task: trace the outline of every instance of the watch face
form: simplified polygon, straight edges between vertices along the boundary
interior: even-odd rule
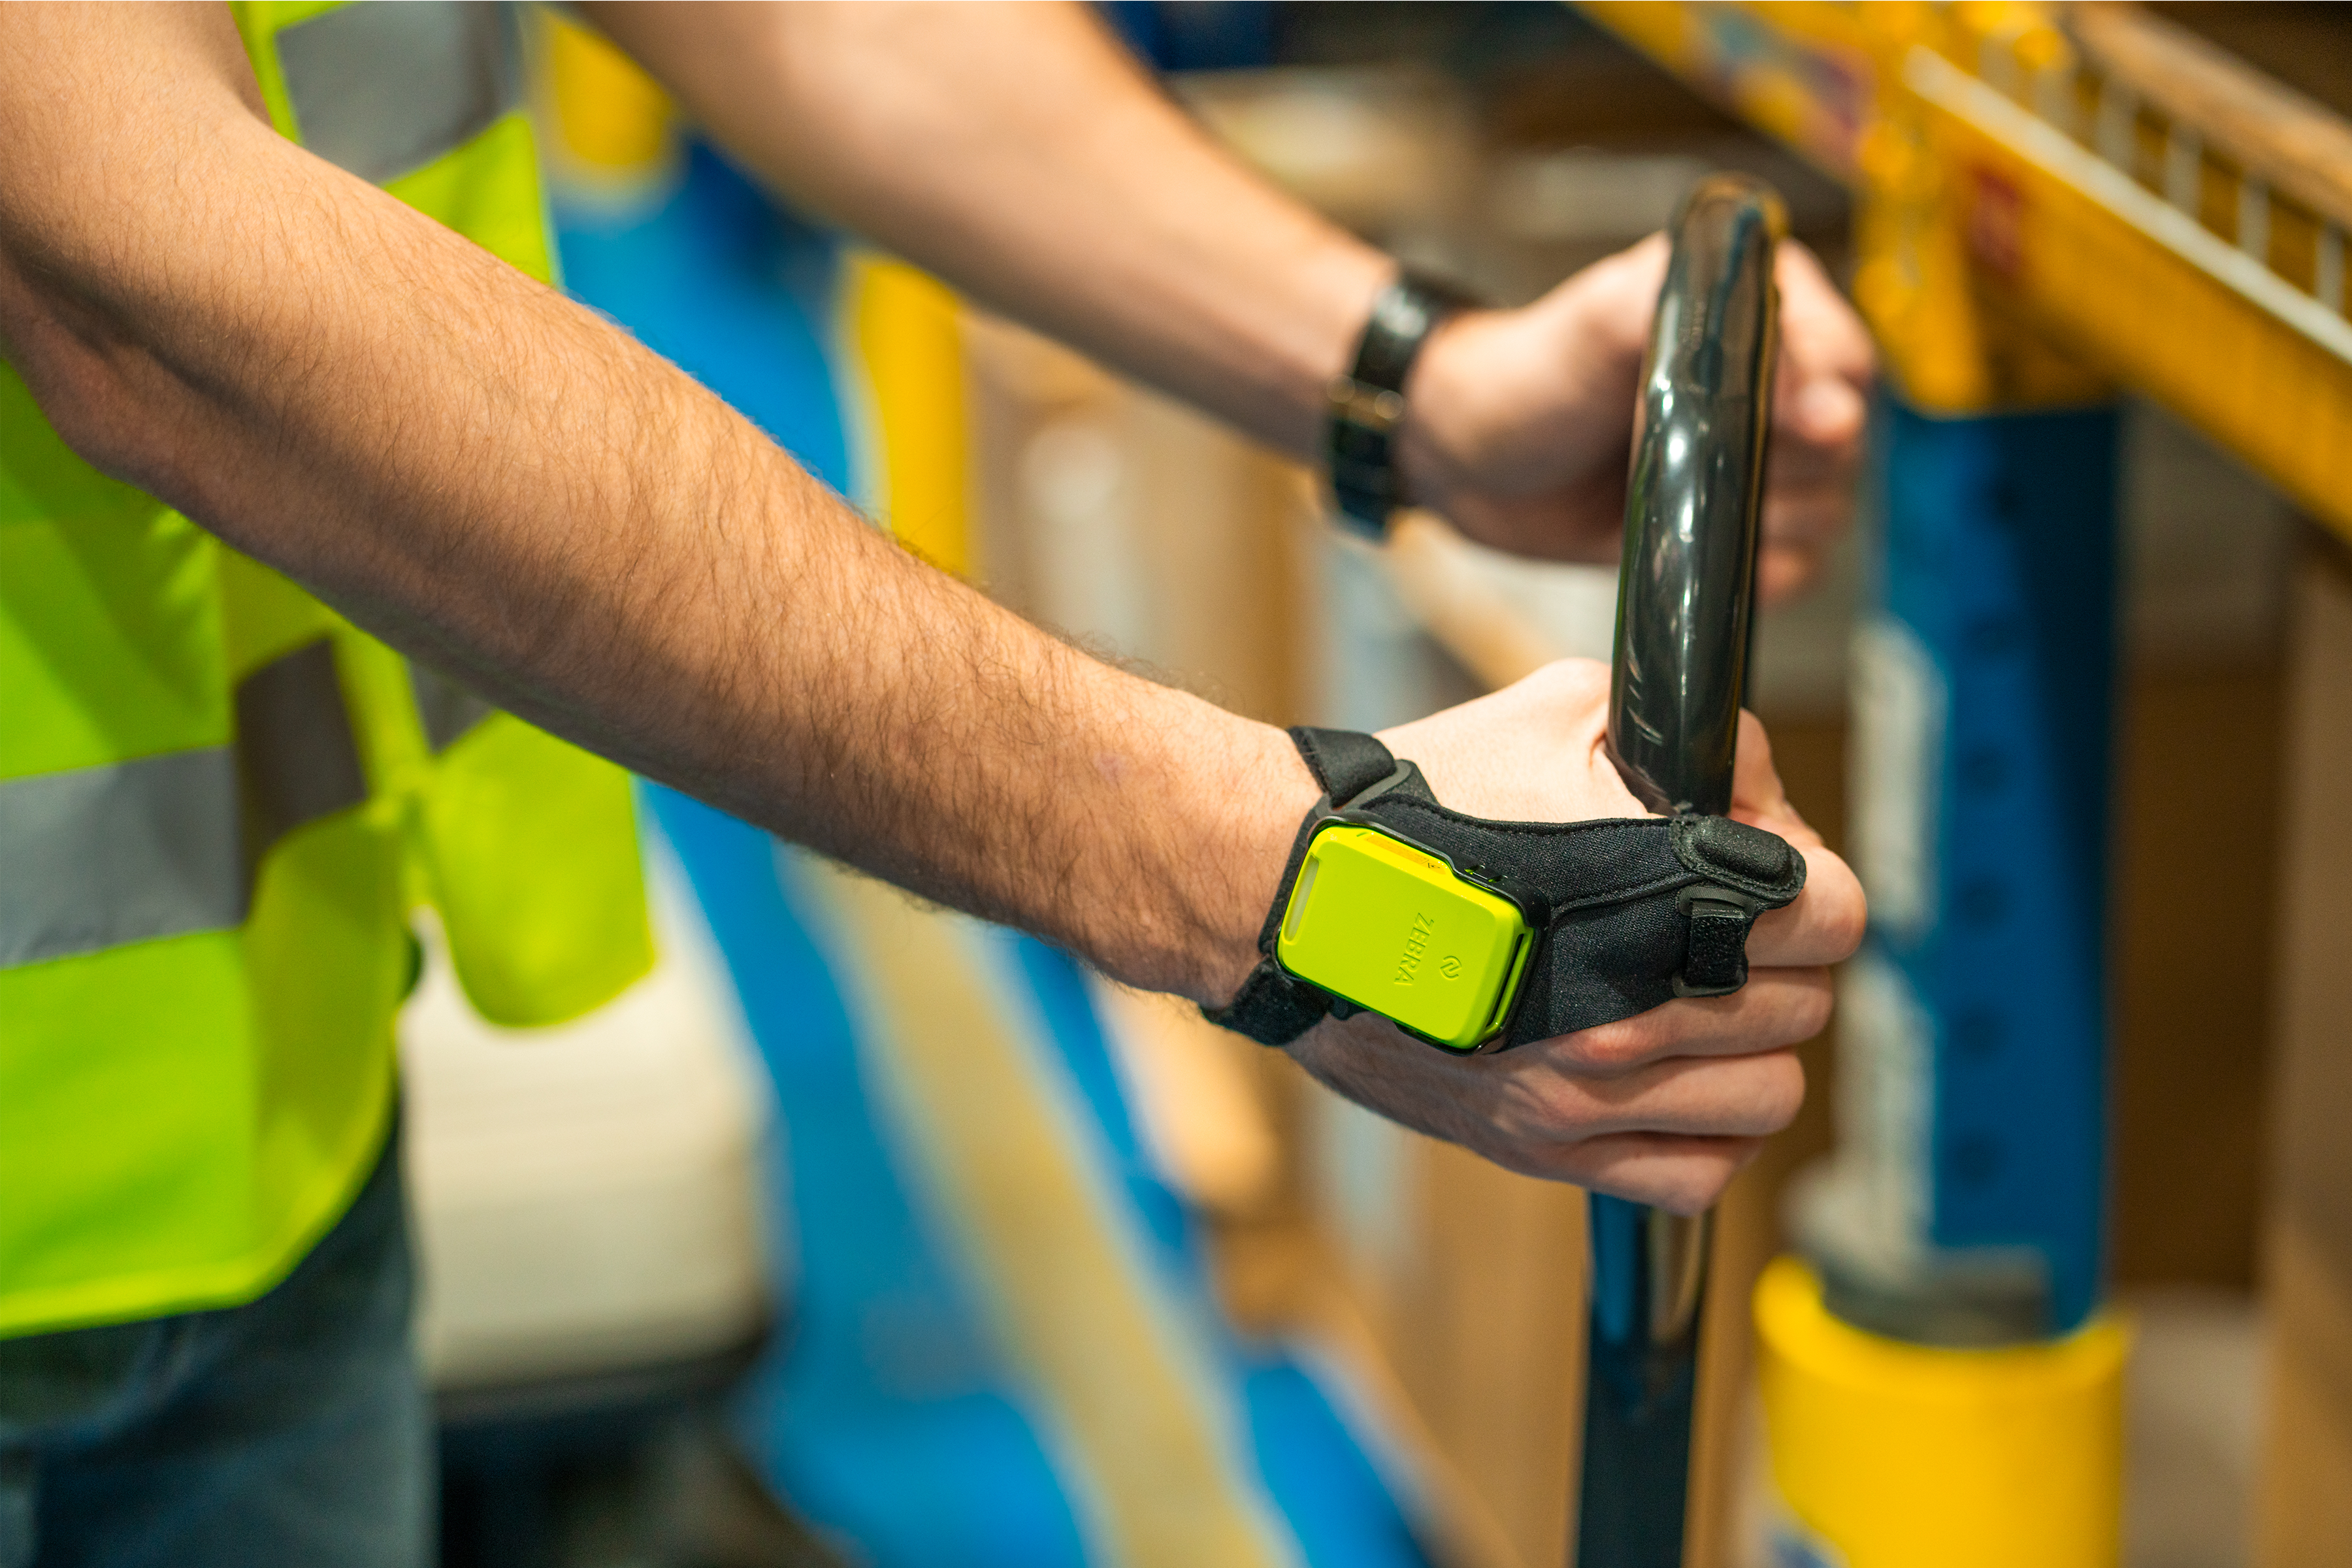
[[[1361,1008],[1380,1013],[1417,1036],[1453,1051],[1472,1051],[1501,1031],[1530,946],[1528,926],[1520,910],[1507,900],[1465,879],[1442,858],[1371,826],[1335,822],[1318,830],[1311,841],[1286,906],[1276,942],[1276,961],[1288,972]]]

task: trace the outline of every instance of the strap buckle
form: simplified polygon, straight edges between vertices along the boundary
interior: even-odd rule
[[[1673,992],[1676,997],[1706,997],[1731,994],[1743,988],[1748,976],[1745,941],[1755,918],[1769,907],[1764,901],[1742,891],[1715,884],[1698,883],[1678,889],[1675,904],[1689,923],[1684,969],[1673,978]]]

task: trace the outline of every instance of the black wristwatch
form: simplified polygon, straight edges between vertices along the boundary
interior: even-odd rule
[[[1327,460],[1335,515],[1344,526],[1375,542],[1385,539],[1392,512],[1407,500],[1393,462],[1392,436],[1406,416],[1403,384],[1424,342],[1444,319],[1475,303],[1467,294],[1441,281],[1406,270],[1376,297],[1349,373],[1333,378],[1328,389]]]

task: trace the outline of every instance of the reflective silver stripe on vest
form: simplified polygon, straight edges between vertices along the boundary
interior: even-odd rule
[[[520,101],[509,6],[446,0],[410,0],[406,3],[356,3],[279,29],[274,39],[303,146],[355,175],[379,184],[416,170],[478,135]]]
[[[237,769],[228,747],[214,747],[7,781],[0,785],[0,969],[65,957],[142,940],[231,927],[242,921],[247,905],[247,882],[237,847]]]
[[[433,669],[411,660],[408,664],[413,692],[425,735],[432,752],[437,755],[498,710],[469,689]]]
[[[238,742],[0,782],[0,969],[96,952],[130,942],[235,927],[246,918],[260,859],[288,831],[363,801],[364,783],[330,645],[321,639],[277,659],[240,683],[236,695]]]

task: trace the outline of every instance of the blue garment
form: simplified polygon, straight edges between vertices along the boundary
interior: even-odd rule
[[[773,1200],[791,1246],[792,1334],[755,1369],[737,1405],[737,1431],[763,1478],[794,1510],[877,1568],[954,1563],[961,1568],[1076,1568],[1116,1556],[1103,1547],[1101,1477],[1006,1344],[982,1267],[892,1089],[889,1031],[871,1016],[872,967],[824,907],[821,868],[749,826],[666,789],[647,787],[648,817],[686,873],[773,1082],[786,1132],[774,1156]],[[1108,1216],[1127,1279],[1146,1295],[1235,1484],[1275,1561],[1375,1568],[1424,1563],[1397,1478],[1299,1356],[1237,1340],[1218,1313],[1194,1218],[1150,1167],[1078,967],[1066,955],[1023,935],[941,914],[1034,1051],[1024,1060],[1097,1214]],[[695,148],[677,184],[635,216],[556,206],[567,286],[710,386],[837,490],[854,490],[839,401],[824,353],[835,314],[833,241],[777,210],[713,154]]]
[[[246,1306],[0,1342],[0,1568],[425,1568],[434,1560],[430,1406],[409,1338],[414,1284],[396,1152],[387,1151],[350,1210],[281,1285]]]

